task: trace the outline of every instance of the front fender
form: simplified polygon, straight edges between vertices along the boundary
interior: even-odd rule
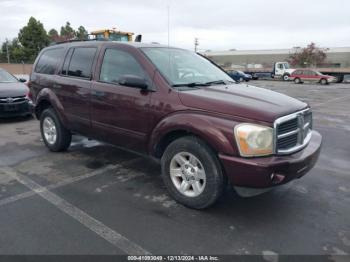
[[[48,88],[43,88],[38,94],[36,98],[35,108],[35,112],[38,106],[39,108],[42,102],[48,102],[54,109],[57,114],[63,125],[67,128],[69,127],[69,123],[65,115],[65,111],[63,106],[54,92]]]
[[[168,116],[161,120],[153,130],[149,140],[149,144],[148,148],[151,155],[155,155],[156,153],[157,146],[167,134],[176,131],[185,131],[199,137],[203,140],[217,152],[229,155],[237,155],[238,151],[237,146],[234,140],[234,127],[238,122],[198,112],[180,112]]]

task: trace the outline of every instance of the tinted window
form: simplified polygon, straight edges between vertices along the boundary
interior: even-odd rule
[[[75,48],[69,65],[68,74],[70,76],[80,77],[85,78],[90,78],[91,76],[92,66],[96,51],[96,48]]]
[[[68,69],[71,57],[74,49],[72,48],[71,48],[66,56],[63,66],[61,74],[62,73],[63,75],[67,75],[68,73]]]
[[[145,77],[144,73],[142,68],[133,56],[128,53],[127,52],[115,49],[107,49],[104,55],[103,63],[102,64],[100,76],[100,80],[104,82],[114,83],[118,83],[121,76],[126,75],[134,75],[143,78]]]
[[[55,49],[50,49],[46,51],[44,51],[40,57],[38,62],[35,68],[35,73],[49,74],[51,75],[55,73],[56,68],[60,60],[63,55],[64,49],[62,48],[59,48]]]

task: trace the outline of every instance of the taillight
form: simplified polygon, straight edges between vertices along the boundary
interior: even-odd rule
[[[30,100],[32,100],[32,94],[30,88],[30,81],[26,81],[28,82],[25,82],[25,84],[28,88],[29,89],[27,95],[26,93],[26,98]]]

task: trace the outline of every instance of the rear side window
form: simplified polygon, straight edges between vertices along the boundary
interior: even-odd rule
[[[62,56],[63,56],[64,50],[63,48],[57,48],[55,49],[50,49],[43,52],[39,59],[35,68],[35,72],[37,73],[53,75],[54,74]]]
[[[80,48],[74,48],[68,68],[68,76],[71,76],[85,78],[90,78],[92,73],[92,66],[96,52],[96,48],[84,47]],[[69,53],[67,56],[68,60],[70,58]],[[65,60],[64,66],[66,65],[66,61]]]
[[[104,82],[113,83],[118,83],[121,76],[126,75],[132,75],[144,78],[145,76],[143,69],[137,61],[132,55],[127,52],[121,50],[113,49],[107,49],[105,52],[101,69],[100,77],[100,81]]]

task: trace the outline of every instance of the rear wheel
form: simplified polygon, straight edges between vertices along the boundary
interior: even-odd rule
[[[163,180],[171,196],[180,203],[191,208],[200,209],[206,208],[215,203],[222,194],[225,182],[224,176],[219,162],[215,153],[201,140],[195,137],[190,136],[176,139],[167,147],[164,153],[161,161],[162,167],[162,174]]]
[[[240,77],[239,80],[239,82],[243,82],[244,81],[243,77]]]
[[[327,85],[328,83],[327,79],[323,79],[325,78],[321,79],[320,83],[323,85]]]
[[[70,146],[71,140],[71,135],[70,131],[65,128],[61,122],[53,108],[48,108],[41,114],[40,119],[40,126],[42,138],[45,144],[49,149],[51,151],[55,152],[64,151]]]

